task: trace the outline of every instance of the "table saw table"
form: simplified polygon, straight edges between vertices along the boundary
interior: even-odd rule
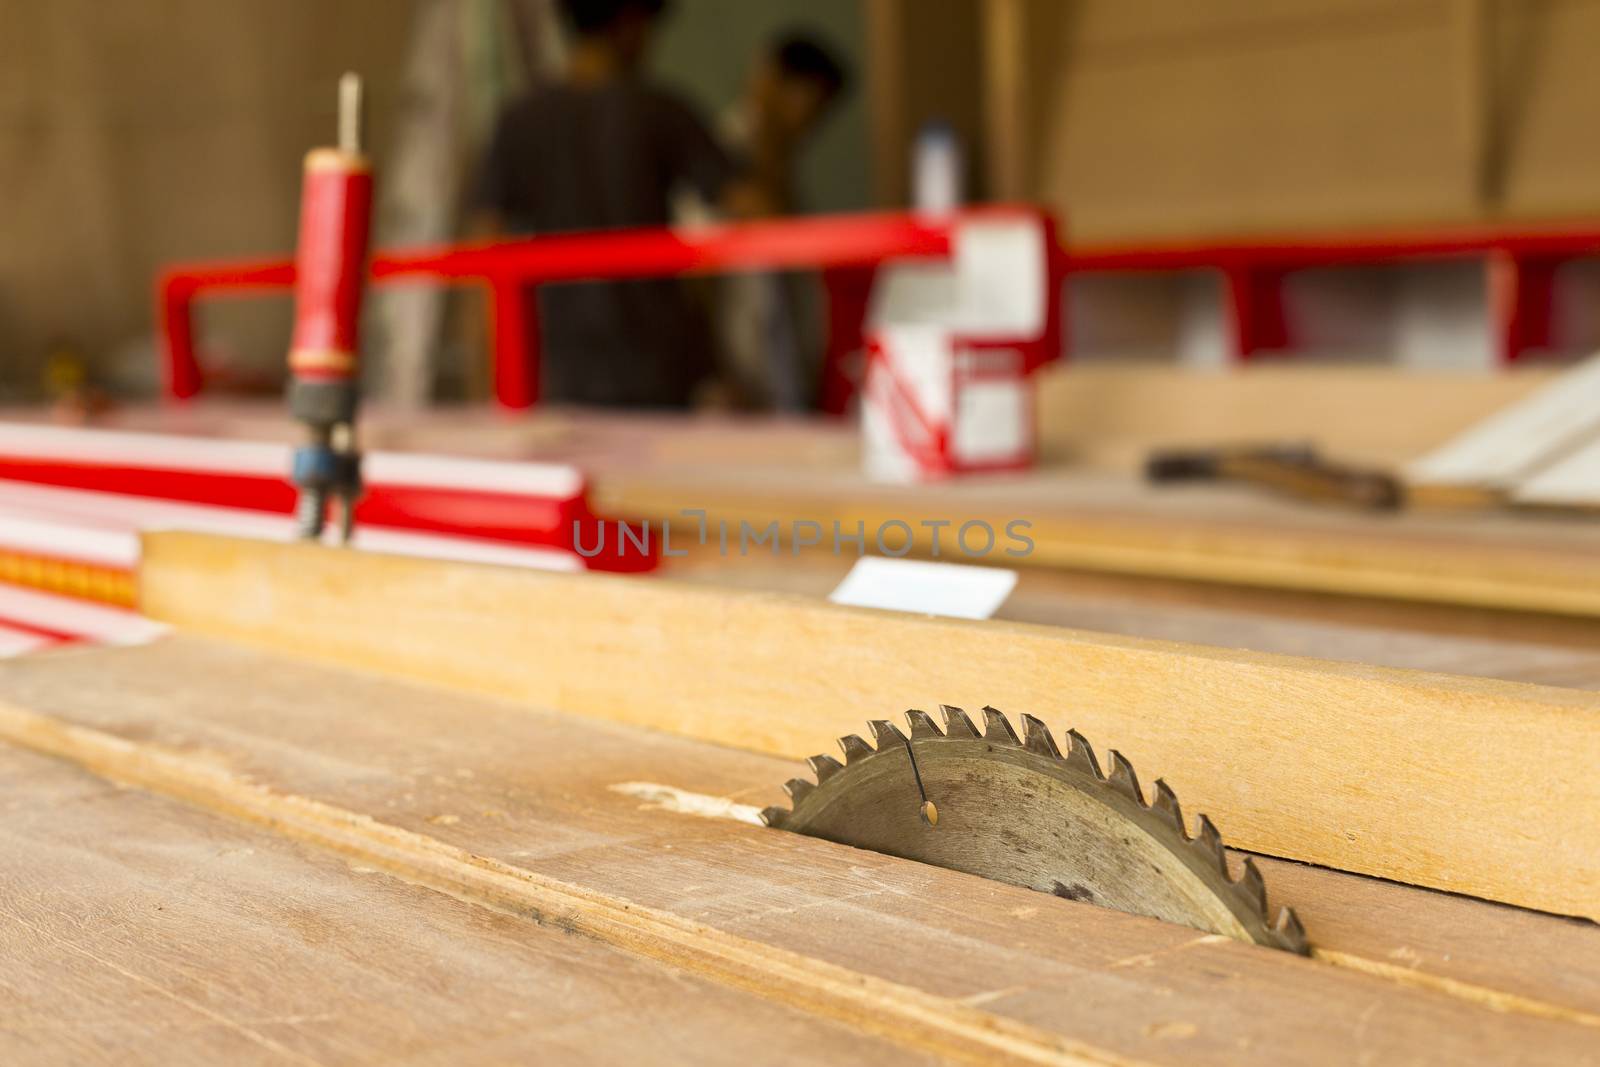
[[[768,579],[677,579],[553,574],[166,533],[146,544],[143,602],[175,631],[143,647],[59,649],[0,664],[0,760],[8,842],[0,860],[0,918],[7,932],[0,1052],[6,1062],[914,1062],[1118,1064],[1327,1062],[1572,1063],[1600,1061],[1600,887],[1592,768],[1600,758],[1600,698],[1578,689],[1221,650],[1006,621],[968,623],[828,606],[804,592],[754,591]],[[832,735],[911,706],[987,699],[1114,742],[1255,853],[1275,899],[1294,904],[1313,942],[1312,959],[762,826],[751,819]],[[1355,615],[1314,626],[1433,665],[1597,685],[1600,673],[1571,631],[1468,637],[1426,620],[1383,634]],[[1298,641],[1314,624],[1244,602],[1197,608],[1156,586],[1120,603],[1182,631],[1232,613]],[[1020,591],[1020,611],[1105,612],[1109,589]]]

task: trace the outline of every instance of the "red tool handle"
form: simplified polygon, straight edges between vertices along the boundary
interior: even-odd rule
[[[297,255],[296,309],[289,361],[291,372],[298,380],[336,382],[353,380],[357,373],[359,319],[370,237],[373,184],[371,166],[364,156],[335,148],[310,151],[305,161]]]

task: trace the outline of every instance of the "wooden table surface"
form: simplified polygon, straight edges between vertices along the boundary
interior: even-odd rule
[[[777,801],[794,764],[701,742],[373,676],[197,638],[173,635],[145,648],[44,653],[0,667],[1,918],[9,950],[0,961],[0,1058],[5,1062],[679,1062],[707,1063],[972,1060],[1071,1063],[1600,1062],[1600,927],[1312,867],[1266,861],[1270,892],[1298,907],[1319,953],[1310,960],[913,863],[640,801],[638,782],[759,806]]]
[[[681,791],[714,809],[779,802],[796,763],[714,743],[179,633],[142,648],[58,650],[0,664],[0,930],[0,1063],[906,1062],[1133,1063],[1600,1062],[1600,929],[1591,923],[1279,859],[1260,858],[1273,898],[1297,907],[1318,954],[1307,960],[1077,903],[642,799]],[[817,519],[858,511],[1002,515],[1019,509],[1114,543],[1152,530],[1244,532],[1244,554],[1272,544],[1309,546],[1313,563],[1390,551],[1391,573],[1438,553],[1552,590],[1600,576],[1589,522],[1535,514],[1427,513],[1390,518],[1342,514],[1218,486],[1157,493],[1129,481],[1126,463],[1138,450],[1108,442],[1093,465],[1053,451],[1044,471],[938,489],[869,487],[856,473],[852,427],[550,415],[511,421],[465,411],[374,421],[369,445],[578,462],[592,472],[603,503],[653,517],[694,506]],[[1585,611],[1520,610],[1317,585],[1284,587],[1083,565],[1026,568],[1001,618],[1113,634],[1589,690],[1600,689],[1600,620]],[[699,551],[667,563],[666,579],[821,596],[842,577],[850,557],[730,558]],[[117,415],[121,427],[293,439],[277,406],[208,406]],[[1139,444],[1157,441],[1164,423],[1138,395]],[[1483,389],[1454,414],[1433,414],[1428,434],[1491,404]],[[1391,433],[1368,458],[1402,458],[1413,443]],[[1060,410],[1092,422],[1097,408],[1073,400]]]

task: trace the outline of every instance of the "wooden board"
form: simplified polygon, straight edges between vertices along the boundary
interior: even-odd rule
[[[1584,689],[1600,689],[1600,620],[1544,616],[1296,594],[1290,592],[1033,568],[1018,572],[1016,588],[993,616],[998,619],[1197,644]],[[672,562],[664,573],[673,579],[722,587],[827,597],[855,563],[850,557],[723,557],[709,547]]]
[[[1534,506],[1579,509],[1591,512],[1600,507],[1600,426],[1595,436],[1566,453],[1543,469],[1519,482],[1509,496],[1515,503]]]
[[[1378,366],[1320,363],[1314,360],[1268,361],[1209,371],[1164,364],[1112,361],[1100,363],[1070,361],[1045,370],[1039,378],[1039,427],[1046,464],[1075,463],[1136,472],[1148,451],[1160,447],[1309,440],[1330,456],[1347,462],[1391,466],[1412,461],[1560,378],[1561,370],[1548,367],[1516,367],[1485,374]]]
[[[1518,486],[1600,436],[1600,357],[1592,357],[1521,400],[1507,406],[1406,466],[1407,480],[1423,487],[1460,487],[1493,490],[1515,494]],[[1600,503],[1600,484],[1591,481],[1589,500]]]
[[[1016,544],[999,537],[1011,522],[1020,520],[1033,548],[1021,557],[992,552],[986,561],[1014,567],[1044,567],[1447,605],[1590,617],[1600,616],[1600,559],[1590,527],[1567,521],[1540,522],[1499,515],[1366,515],[1273,498],[1257,489],[1220,485],[1156,488],[1114,475],[1039,475],[1027,482],[992,482],[928,489],[820,483],[788,467],[730,478],[697,477],[678,481],[662,473],[611,479],[604,501],[608,508],[656,523],[672,522],[679,537],[697,527],[684,508],[703,509],[714,532],[724,523],[735,546],[745,525],[758,535],[775,522],[782,534],[800,520],[814,521],[830,536],[836,522],[846,537],[860,528],[871,547],[880,529],[890,549],[902,552],[903,524],[911,529],[913,555],[932,556],[934,524],[942,524],[944,556],[960,562],[980,562],[951,552],[949,531],[974,521],[995,529],[1000,550]]]
[[[964,622],[840,607],[799,598],[596,575],[556,575],[167,533],[150,536],[144,549],[143,606],[152,616],[189,629],[278,647],[302,655],[799,758],[831,748],[831,739],[907,707],[947,703],[1037,714],[1056,728],[1077,727],[1102,748],[1116,747],[1149,777],[1164,776],[1191,811],[1207,811],[1243,848],[1561,913],[1600,917],[1600,826],[1586,814],[1600,809],[1600,696],[1571,690],[1244,652],[1003,622]]]
[[[55,654],[13,664],[0,677],[0,735],[113,777],[347,856],[361,885],[391,885],[374,867],[496,913],[511,911],[526,933],[486,923],[507,953],[558,929],[575,962],[592,947],[655,959],[690,977],[677,1002],[682,1023],[578,1013],[553,1033],[579,1054],[593,1031],[612,1032],[587,1058],[606,1063],[630,1039],[694,1047],[688,1035],[715,1012],[695,990],[700,980],[738,987],[769,1006],[751,1010],[751,1025],[771,1026],[775,1008],[878,1034],[901,1054],[864,1045],[846,1058],[982,1055],[993,1062],[1123,1063],[1434,1062],[1583,1062],[1594,1056],[1600,989],[1593,964],[1600,928],[1325,871],[1274,867],[1273,888],[1317,915],[1322,959],[1310,961],[1103,909],[735,822],[661,810],[613,786],[649,780],[760,805],[794,768],[785,761],[186,638],[170,638],[147,648]],[[368,1009],[372,979],[356,974],[339,1006],[360,1029],[415,999],[403,985]],[[78,825],[122,835],[133,852],[152,834],[139,804],[87,810]],[[247,944],[287,935],[275,918],[298,904],[299,877],[283,876],[290,896],[253,931],[247,911],[199,937],[241,928]],[[246,999],[273,978],[220,950],[210,966]],[[135,926],[120,942],[123,959],[148,966],[144,926]],[[194,952],[184,925],[166,925],[163,954]],[[5,961],[0,981],[27,984],[37,976]],[[313,903],[293,927],[334,920]],[[603,1002],[629,995],[635,981],[619,977]],[[325,1022],[330,1041],[348,1034],[343,1015]],[[155,970],[154,986],[177,985],[177,974]],[[469,1001],[480,995],[471,981],[450,991]],[[92,978],[77,974],[63,984],[71,994]],[[751,1055],[731,1038],[725,1060]],[[820,1042],[808,1060],[840,1055]],[[784,1060],[783,1044],[758,1060]],[[455,956],[472,958],[465,938]]]
[[[620,1062],[683,1063],[815,1062],[817,1057],[886,1057],[893,1062],[922,1062],[920,1057],[862,1034],[850,1034],[800,1012],[681,973],[672,973],[626,952],[440,894],[161,796],[125,788],[24,750],[0,745],[0,925],[7,948],[0,966],[0,1059],[9,1064],[322,1064],[340,1062]]]

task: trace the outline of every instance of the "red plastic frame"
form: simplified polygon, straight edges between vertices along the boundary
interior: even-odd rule
[[[1381,232],[1348,232],[1074,248],[1067,253],[1067,269],[1076,272],[1171,272],[1211,268],[1222,273],[1225,284],[1226,311],[1233,325],[1237,359],[1244,360],[1289,343],[1284,318],[1281,284],[1286,273],[1306,268],[1377,265],[1427,261],[1481,259],[1489,272],[1490,311],[1499,358],[1507,364],[1550,342],[1552,281],[1557,266],[1573,259],[1600,257],[1600,231],[1592,221],[1519,227],[1461,226]]]
[[[372,264],[372,280],[382,284],[414,281],[486,283],[491,292],[491,329],[496,396],[506,408],[525,408],[538,401],[537,333],[522,290],[545,282],[720,272],[764,267],[821,269],[829,294],[828,356],[823,369],[821,407],[833,413],[845,411],[856,385],[844,369],[847,354],[863,350],[861,328],[876,267],[886,260],[907,256],[948,256],[952,222],[979,212],[1016,212],[1049,219],[1038,209],[1006,205],[937,221],[900,213],[830,216],[720,227],[698,231],[632,230],[378,253]],[[1222,273],[1238,360],[1289,344],[1281,299],[1283,277],[1296,269],[1480,258],[1489,270],[1491,311],[1500,359],[1508,363],[1550,342],[1552,279],[1560,263],[1600,255],[1600,230],[1592,221],[1534,227],[1465,226],[1373,232],[1351,232],[1077,247],[1058,256],[1054,272],[1171,272],[1211,268]],[[277,292],[295,284],[294,263],[282,259],[174,265],[159,277],[159,317],[165,343],[168,393],[179,400],[196,395],[204,384],[194,345],[192,308],[199,296]],[[1053,306],[1052,327],[1059,333],[1059,316]]]
[[[861,328],[873,271],[884,261],[904,257],[944,257],[950,255],[952,231],[964,219],[1020,214],[1049,221],[1045,212],[1023,206],[993,206],[935,219],[904,213],[821,216],[683,230],[656,228],[538,237],[520,240],[376,252],[371,263],[371,280],[378,285],[423,281],[448,284],[477,281],[489,287],[495,397],[505,408],[526,408],[538,402],[538,351],[525,290],[546,283],[715,273],[753,269],[821,269],[830,294],[829,352],[821,388],[824,410],[844,411],[852,386],[842,370],[843,356],[862,347]],[[200,393],[204,380],[194,345],[193,304],[201,295],[248,295],[287,289],[295,283],[295,266],[289,258],[266,260],[179,264],[164,269],[158,281],[158,318],[164,338],[167,394],[181,400]],[[1052,334],[1059,338],[1058,301],[1051,301]]]

